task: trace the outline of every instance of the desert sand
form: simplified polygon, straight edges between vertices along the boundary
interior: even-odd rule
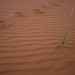
[[[75,0],[0,0],[0,75],[75,75],[75,22]],[[65,44],[63,48],[60,48],[60,38],[62,34],[63,30],[62,30],[65,25],[67,26],[68,24],[69,23],[71,10],[73,8],[72,22],[69,26],[70,30],[67,43]]]

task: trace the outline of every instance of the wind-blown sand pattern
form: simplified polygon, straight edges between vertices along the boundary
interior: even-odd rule
[[[67,21],[69,21],[71,10],[72,7],[75,7],[75,5],[75,1],[73,0],[0,0],[0,75],[75,75],[75,22],[75,8],[74,9],[72,20],[72,25],[70,25],[71,30],[69,34],[69,39],[68,43],[65,44],[64,48],[60,48],[59,46],[59,42],[62,31],[61,29],[62,29]]]

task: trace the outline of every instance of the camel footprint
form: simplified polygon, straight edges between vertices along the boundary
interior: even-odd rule
[[[61,6],[56,3],[58,2],[52,1],[49,6],[48,6],[44,4],[41,5],[42,8],[49,9],[53,6],[58,7],[59,7]]]
[[[24,12],[16,11],[18,12],[14,12],[10,15],[16,17],[21,17],[19,18],[23,17],[27,17],[27,13],[26,15]]]
[[[57,1],[53,1],[50,3],[51,5],[60,7],[60,5],[56,3],[60,3],[65,2],[63,0],[59,0]]]
[[[49,4],[56,7],[60,7],[60,5],[55,2],[57,1],[53,1]]]
[[[33,9],[33,12],[37,14],[44,14],[44,11],[39,9]]]
[[[50,3],[51,5],[56,7],[60,7],[61,6],[55,3]]]
[[[1,20],[0,23],[0,30],[9,29],[7,28],[11,27],[11,24],[5,21]]]

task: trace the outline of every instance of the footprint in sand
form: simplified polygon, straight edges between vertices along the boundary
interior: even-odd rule
[[[19,11],[12,13],[11,16],[17,17],[21,17],[19,18],[24,17],[28,17],[26,16],[28,15],[23,12],[17,12]]]
[[[58,5],[56,1],[53,1],[49,4],[56,7],[60,7],[59,3]]]
[[[50,3],[51,5],[56,7],[60,7],[61,6],[55,3]]]
[[[12,25],[2,20],[0,22],[0,30],[3,30],[8,28]]]
[[[33,9],[34,13],[39,14],[44,14],[44,11],[39,9]]]

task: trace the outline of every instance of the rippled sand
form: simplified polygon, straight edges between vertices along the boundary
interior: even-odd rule
[[[59,46],[59,42],[62,31],[62,26],[63,28],[67,21],[68,22],[70,18],[71,8],[74,7],[75,7],[75,1],[73,0],[0,0],[0,75],[75,75],[75,22],[75,8],[74,8],[72,20],[73,21],[69,28],[71,29],[69,35],[69,40],[62,49]]]

